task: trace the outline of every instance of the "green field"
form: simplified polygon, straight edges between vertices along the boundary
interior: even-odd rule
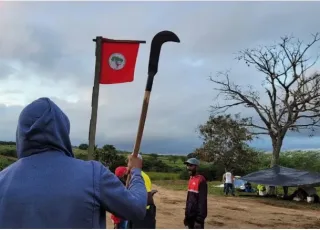
[[[162,187],[167,188],[173,190],[181,191],[182,190],[186,190],[188,181],[186,180],[155,180],[155,182],[154,183]],[[223,182],[219,181],[210,181],[212,182],[208,182],[208,193],[212,195],[217,195],[221,196],[224,195],[223,192],[223,188],[218,187],[214,187],[221,184]],[[253,195],[255,193],[251,194],[239,192],[236,191],[236,195],[241,196],[247,197]],[[276,191],[280,194],[284,193],[282,187],[278,187]],[[295,191],[296,187],[290,187],[289,190],[289,194],[293,193]],[[320,195],[320,187],[316,187],[317,191]],[[253,188],[256,188],[256,184],[252,184]]]
[[[172,156],[161,155],[153,154],[143,154],[144,163],[153,164],[151,163],[159,162],[163,165],[170,168],[168,169],[172,171],[161,172],[161,166],[157,171],[149,170],[145,170],[148,174],[153,182],[158,185],[172,190],[186,190],[187,184],[188,175],[186,171],[185,167],[183,163],[185,157],[182,156],[176,157],[174,161],[172,160]],[[0,169],[2,169],[14,162],[16,159],[14,155],[16,151],[16,145],[0,145]],[[223,195],[223,189],[215,186],[221,184],[221,182],[217,180],[221,179],[221,175],[215,175],[217,179],[208,182],[208,193],[214,195]],[[287,156],[288,160],[284,159],[291,164],[298,164],[307,161],[302,157],[308,157],[307,153],[301,152],[300,151],[292,153],[297,156],[292,160],[292,155],[283,152],[283,156]],[[73,148],[74,153],[76,157],[82,156],[86,157],[87,153],[87,150],[82,150],[78,148]],[[315,157],[312,159],[313,167],[320,165],[320,158],[317,162]],[[130,153],[119,150],[117,154],[126,156]],[[202,167],[210,167],[210,163],[202,162]],[[289,193],[293,192],[296,188],[289,188]],[[282,193],[282,188],[278,188],[279,193]],[[319,153],[311,153],[314,155]],[[320,192],[320,188],[317,188],[319,192]],[[244,194],[236,194],[239,195],[246,195]]]
[[[0,145],[0,153],[1,155],[5,152],[8,151],[12,150],[10,151],[15,151],[16,150],[16,146],[14,145]]]
[[[145,162],[150,162],[161,161],[165,165],[178,172],[167,172],[145,171],[151,177],[152,183],[164,188],[169,189],[173,191],[187,191],[188,179],[181,180],[181,174],[187,175],[186,172],[182,157],[173,162],[171,156],[159,155],[152,155],[144,154],[143,158]],[[243,198],[257,199],[257,202],[275,206],[291,208],[296,209],[313,209],[317,210],[320,209],[320,204],[309,204],[305,202],[299,202],[285,201],[280,199],[274,198],[266,198],[256,197],[255,194],[249,194],[238,192],[236,190],[236,196]],[[16,158],[11,156],[3,156],[6,155],[10,155],[11,153],[15,153],[16,149],[15,145],[0,145],[0,170],[6,167],[15,161],[16,161]],[[222,183],[219,181],[215,180],[213,181],[208,181],[208,194],[216,196],[224,196],[223,192],[223,188],[219,187],[214,187]],[[77,148],[73,148],[74,153],[76,157],[83,156],[87,156],[87,151]],[[282,187],[276,189],[279,194],[283,193]],[[125,152],[118,152],[119,155],[123,155],[125,156],[129,154]],[[293,192],[297,188],[289,188],[289,194]],[[203,166],[209,166],[209,163],[204,163]],[[320,193],[320,188],[317,187],[318,193]],[[253,184],[253,187],[256,188],[256,185]]]

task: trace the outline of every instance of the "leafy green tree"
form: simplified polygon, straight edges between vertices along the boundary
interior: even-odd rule
[[[103,146],[102,149],[107,152],[113,153],[117,153],[117,151],[115,147],[115,146],[107,144]]]
[[[286,152],[283,152],[281,156],[280,157],[280,164],[285,167],[294,168],[302,170],[306,170],[311,171],[320,172],[320,152],[314,151],[298,151],[292,152],[294,151],[290,151]]]
[[[105,145],[100,149],[96,149],[95,152],[95,160],[97,160],[108,166],[111,171],[114,171],[116,167],[121,166],[126,166],[126,157],[117,153],[117,149],[112,145]]]
[[[193,153],[189,153],[187,156],[188,160],[190,158],[197,158],[197,154]]]
[[[257,153],[248,147],[247,142],[252,140],[252,136],[248,130],[244,127],[239,124],[244,119],[240,119],[239,116],[235,116],[235,118],[232,118],[231,115],[221,115],[219,116],[210,116],[208,120],[205,124],[199,126],[200,137],[201,136],[203,140],[203,146],[195,150],[194,154],[203,160],[208,162],[212,162],[223,165],[227,170],[234,169],[244,169],[249,165],[258,162]]]
[[[159,155],[155,153],[152,153],[148,155],[152,158],[152,159],[157,160],[159,156]]]
[[[84,160],[88,160],[88,155],[85,153],[79,153],[74,156],[78,159]]]
[[[175,163],[179,160],[179,156],[173,155],[172,155],[168,157],[169,161],[173,163],[173,164],[177,164]]]
[[[185,162],[187,160],[187,156],[180,156],[180,160],[183,162]]]
[[[82,150],[88,150],[88,146],[89,148],[88,144],[83,143],[81,144],[80,144],[78,148]]]

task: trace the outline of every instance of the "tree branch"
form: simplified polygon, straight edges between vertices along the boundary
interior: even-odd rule
[[[238,60],[242,60],[248,67],[252,66],[258,71],[265,75],[266,84],[263,84],[268,100],[267,104],[260,101],[259,93],[249,86],[245,92],[240,86],[231,82],[229,76],[229,72],[223,73],[218,73],[217,77],[223,77],[224,80],[220,80],[210,77],[210,80],[216,85],[215,90],[219,92],[217,97],[223,96],[223,100],[228,102],[225,104],[212,106],[213,112],[225,112],[232,107],[243,106],[246,108],[253,109],[265,126],[265,128],[258,124],[249,123],[243,125],[253,128],[252,134],[268,134],[272,138],[274,146],[282,145],[282,141],[288,130],[299,131],[299,129],[309,129],[312,131],[319,126],[320,120],[320,74],[316,72],[310,72],[311,68],[318,62],[319,55],[312,59],[306,56],[310,48],[320,41],[320,34],[318,33],[312,35],[311,42],[304,44],[301,40],[290,37],[285,37],[281,38],[281,42],[272,46],[259,47],[256,49],[245,49],[239,53]]]

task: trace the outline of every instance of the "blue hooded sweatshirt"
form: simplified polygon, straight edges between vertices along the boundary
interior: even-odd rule
[[[0,172],[0,228],[58,228],[71,229],[106,228],[106,211],[128,220],[143,219],[146,213],[147,199],[147,194],[140,169],[132,169],[132,178],[128,190],[118,178],[99,162],[95,161],[86,161],[75,159],[69,137],[70,125],[68,118],[49,98],[40,98],[24,108],[20,115],[17,128],[16,138],[18,161]]]

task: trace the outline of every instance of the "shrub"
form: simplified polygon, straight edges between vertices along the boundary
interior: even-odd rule
[[[13,163],[15,162],[15,160],[4,158],[6,157],[1,157],[0,160],[0,171],[7,167]]]
[[[126,159],[126,157],[122,155],[117,155],[116,159],[115,159],[111,165],[109,165],[109,168],[113,173],[117,167],[122,166],[127,166]]]
[[[162,160],[158,159],[144,158],[143,163],[143,169],[146,171],[164,172],[173,172],[175,168],[172,167],[163,162]]]
[[[179,179],[183,180],[187,180],[191,177],[190,176],[187,170],[182,171],[179,175]]]
[[[84,153],[77,153],[79,154],[75,154],[75,156],[77,159],[86,160],[88,159],[88,155]]]
[[[78,148],[82,150],[87,150],[89,146],[87,145],[89,144],[83,144],[85,143],[81,144],[80,144]]]
[[[113,146],[109,145],[105,145],[102,149],[97,149],[94,153],[94,158],[99,161],[103,164],[107,166],[110,170],[114,172],[115,169],[119,166],[125,166],[127,165],[126,161],[126,157],[123,155],[117,154],[117,152],[115,148]]]
[[[209,164],[207,165],[200,165],[199,170],[199,174],[203,175],[206,179],[208,181],[212,181],[216,179],[217,177],[217,167],[215,165]],[[187,170],[184,170],[180,173],[179,178],[182,180],[188,180],[190,176],[189,175]]]
[[[15,146],[17,144],[15,142],[11,141],[0,141],[0,145],[11,145]]]
[[[171,173],[155,172],[146,172],[150,178],[152,180],[150,181],[161,180],[175,180],[179,179],[179,174],[175,173]]]
[[[4,149],[1,151],[1,155],[12,157],[17,157],[17,154],[16,149]]]
[[[203,175],[206,179],[206,180],[211,181],[215,180],[217,176],[217,167],[211,164],[207,164],[209,165],[200,166],[199,170],[199,174]]]

